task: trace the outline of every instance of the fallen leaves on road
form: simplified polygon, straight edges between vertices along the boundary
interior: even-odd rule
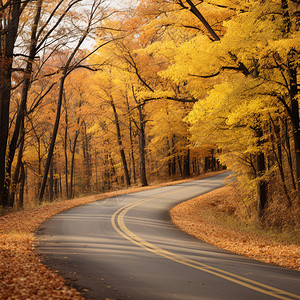
[[[176,226],[187,233],[215,246],[253,259],[300,271],[300,249],[299,245],[292,244],[292,245],[279,244],[271,240],[263,239],[255,234],[239,232],[219,225],[208,222],[202,215],[208,205],[211,207],[212,202],[225,200],[226,197],[232,197],[235,195],[233,187],[229,185],[196,198],[182,203],[173,208],[170,212],[171,219]]]

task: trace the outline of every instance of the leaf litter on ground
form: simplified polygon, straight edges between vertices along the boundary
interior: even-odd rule
[[[95,201],[128,193],[183,182],[179,181],[171,183],[158,185],[149,187],[135,188],[125,190],[52,203],[44,206],[8,214],[0,217],[0,299],[7,299],[79,299],[84,299],[78,290],[66,284],[66,280],[54,270],[44,265],[38,254],[34,251],[35,239],[35,232],[41,224],[51,217],[67,209]],[[175,224],[181,229],[221,248],[256,259],[294,269],[300,270],[300,250],[296,245],[276,245],[261,241],[255,241],[238,233],[228,231],[224,228],[207,224],[196,215],[195,200],[191,202],[186,202],[172,209],[170,213]],[[223,197],[225,193],[231,193],[230,189],[217,192]],[[203,198],[209,198],[211,194],[206,194],[196,200],[201,202]],[[205,175],[198,179],[210,176]]]
[[[171,209],[170,214],[173,223],[181,230],[197,238],[221,248],[237,254],[242,255],[260,261],[300,271],[300,243],[282,243],[255,233],[231,228],[222,224],[221,225],[207,218],[207,212],[212,209],[216,212],[215,203],[223,202],[232,197],[238,197],[233,186],[228,185],[194,199],[189,200],[178,205]]]

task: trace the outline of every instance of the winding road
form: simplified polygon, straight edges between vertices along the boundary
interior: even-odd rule
[[[179,299],[183,300],[210,299],[240,299],[244,300],[275,299],[300,299],[300,273],[282,268],[254,261],[222,250],[198,240],[182,232],[172,225],[167,211],[177,204],[222,186],[228,173],[224,173],[213,177],[160,188],[115,197],[95,202],[68,210],[55,216],[42,225],[37,234],[37,251],[44,257],[44,262],[64,276],[69,284],[76,287],[88,299],[125,299],[142,300]]]

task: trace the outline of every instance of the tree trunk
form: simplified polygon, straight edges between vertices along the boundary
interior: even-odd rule
[[[99,189],[98,169],[97,160],[98,159],[97,150],[98,149],[94,149],[94,155],[95,159],[94,157],[95,169],[95,189],[97,193]]]
[[[263,177],[265,173],[266,169],[265,164],[265,157],[263,152],[259,151],[256,155],[256,166],[257,188],[257,203],[258,217],[261,223],[263,223],[265,214],[265,210],[267,205],[267,183],[265,179]],[[261,142],[260,138],[263,136],[263,132],[261,126],[257,126],[255,129],[255,135],[257,139],[257,146],[260,147],[262,142]]]
[[[140,167],[140,177],[141,185],[144,186],[148,186],[148,184],[146,174],[146,169],[145,146],[146,142],[145,131],[145,116],[143,112],[143,108],[136,98],[133,86],[132,89],[132,93],[138,109],[139,119],[138,135],[139,147]],[[151,89],[149,86],[147,88]]]
[[[65,125],[64,142],[64,147],[65,165],[65,180],[66,198],[69,199],[71,198],[69,191],[69,185],[68,180],[69,182],[68,175],[68,155],[67,151],[68,141],[68,111],[66,106],[65,109]]]
[[[188,148],[186,155],[184,157],[184,172],[183,170],[184,176],[185,178],[190,177],[190,151]]]
[[[59,126],[61,111],[62,102],[63,98],[64,84],[66,77],[65,73],[61,78],[60,81],[59,93],[57,105],[56,117],[52,135],[50,146],[48,152],[48,154],[45,167],[44,172],[43,178],[39,195],[39,202],[41,203],[43,198],[46,186],[48,174],[54,150],[55,143],[58,130]]]
[[[294,143],[296,163],[296,178],[298,197],[298,202],[300,205],[300,132],[299,127],[294,133]]]
[[[24,165],[21,161],[20,182],[19,195],[18,206],[19,208],[23,208],[24,204],[24,191],[25,187],[26,175]]]
[[[64,84],[67,77],[78,65],[76,62],[72,65],[71,64],[76,54],[85,40],[88,36],[90,32],[94,17],[96,12],[95,9],[99,5],[93,5],[88,19],[88,23],[86,28],[83,32],[77,44],[69,56],[63,68],[62,67],[63,71],[60,80],[59,92],[57,106],[56,117],[52,135],[44,172],[43,179],[39,196],[39,202],[41,202],[43,197],[47,181],[47,178],[51,161],[53,154],[55,143],[60,121],[61,109],[63,97],[64,88]],[[85,58],[81,60],[81,62],[88,57],[89,56],[85,56]],[[71,8],[72,4],[68,7]],[[104,43],[101,47],[107,43]],[[74,4],[77,2],[73,2]]]
[[[53,175],[54,171],[53,169],[54,167],[54,159],[51,160],[50,168],[49,185],[49,199],[52,203],[54,199],[54,192],[53,194],[54,186],[54,173]]]
[[[178,168],[179,168],[180,176],[181,177],[185,176],[184,175],[182,165],[182,156],[177,156]]]
[[[145,148],[146,141],[145,134],[145,126],[144,115],[142,111],[142,107],[140,106],[138,107],[139,117],[139,130],[138,134],[139,140],[139,145],[140,165],[140,175],[141,185],[144,186],[148,186],[148,184],[146,174],[146,167]]]
[[[275,122],[271,116],[270,117],[271,123],[273,127],[270,126],[270,133],[272,148],[273,154],[275,158],[279,171],[283,189],[287,198],[288,204],[289,206],[293,205],[289,194],[285,176],[284,169],[282,153],[282,141],[281,137],[282,131],[282,126],[279,125],[280,120],[278,119],[276,120],[276,124]],[[272,131],[273,128],[274,134]]]
[[[5,18],[5,15],[9,16],[2,23],[6,23],[3,27],[0,34],[0,106],[0,205],[7,206],[9,205],[7,180],[6,171],[7,164],[6,163],[7,144],[9,129],[9,117],[11,93],[11,80],[14,48],[18,30],[21,11],[21,0],[15,0],[10,6],[8,11],[4,11],[0,18]]]
[[[90,143],[85,122],[83,122],[84,126],[83,131],[82,149],[83,151],[84,161],[86,180],[86,191],[89,192],[91,191],[91,178],[92,174],[91,165],[91,161],[90,156],[91,158],[90,149]]]
[[[290,84],[291,90],[290,90],[292,101],[292,114],[294,130],[294,147],[296,166],[296,178],[298,197],[298,202],[300,206],[300,138],[299,117],[299,104],[297,98],[298,93],[297,82],[297,74],[296,67],[294,66],[290,66]]]
[[[289,128],[288,124],[288,120],[285,118],[283,122],[284,122],[284,137],[286,146],[284,148],[287,156],[289,168],[292,183],[294,190],[297,190],[295,178],[294,173],[292,158],[292,152],[290,142]]]
[[[37,32],[38,24],[40,20],[42,4],[43,0],[39,0],[36,5],[37,5],[36,13],[32,27],[31,37],[30,42],[29,51],[29,55],[26,67],[24,74],[24,79],[22,91],[21,96],[20,106],[18,109],[17,114],[14,131],[10,142],[9,149],[7,164],[6,168],[7,176],[8,180],[10,180],[11,174],[11,169],[17,147],[17,144],[19,137],[22,125],[24,122],[24,117],[26,109],[28,94],[30,88],[31,82],[31,77],[33,69],[32,67],[36,54],[37,36]],[[10,187],[10,181],[8,181],[6,187],[8,191]],[[12,206],[14,201],[9,201]]]
[[[174,154],[174,142],[173,137],[171,140],[167,139],[168,159],[168,175],[170,178],[175,175],[176,175],[176,158]]]
[[[257,201],[258,217],[261,223],[263,223],[265,215],[265,211],[267,203],[267,182],[259,177],[257,180]]]
[[[111,184],[113,181],[113,177],[116,179],[114,180],[118,185],[118,179],[116,171],[112,157],[110,153],[108,155],[109,159],[109,161],[111,168],[111,172],[109,172],[109,175],[111,175],[110,178],[110,185],[109,185],[111,189]]]
[[[130,149],[132,165],[133,179],[134,183],[136,183],[136,169],[135,164],[134,149],[133,145],[132,128],[132,123],[131,120],[129,125],[130,127],[130,145],[131,149]]]
[[[209,157],[205,157],[204,170],[204,172],[207,172],[209,170],[210,166],[210,164]]]
[[[130,187],[131,184],[130,177],[128,169],[127,162],[124,150],[122,141],[121,132],[120,128],[119,119],[115,105],[112,97],[110,97],[110,104],[113,110],[117,135],[118,142],[120,154],[123,166],[126,182],[126,186],[129,187]]]
[[[10,65],[8,70],[4,70],[3,66],[0,66],[1,70],[1,74],[0,97],[0,205],[4,206],[9,206],[8,191],[6,172],[6,152],[8,136],[9,128],[9,109],[10,105],[11,77],[11,64],[12,59],[6,62]],[[4,62],[0,62],[0,64],[4,64]]]
[[[20,172],[22,172],[21,168],[23,165],[23,169],[24,167],[22,161],[23,152],[24,148],[25,137],[24,122],[23,124],[24,120],[23,118],[20,135],[20,143],[19,147],[17,163],[15,168],[14,173],[12,177],[12,186],[10,196],[11,206],[15,205],[14,204],[15,199],[15,195],[17,191],[16,189],[17,185],[22,177],[21,178]]]
[[[170,178],[174,176],[175,174],[176,176],[176,158],[174,155],[173,157],[169,157],[168,162],[168,174]]]
[[[129,129],[130,147],[130,154],[131,158],[132,166],[133,182],[136,183],[136,174],[135,159],[134,154],[133,137],[133,132],[131,114],[130,116],[131,111],[127,95],[126,96],[127,110],[127,114],[129,118]]]
[[[293,136],[294,140],[294,146],[296,169],[296,183],[298,195],[298,205],[300,205],[300,139],[299,116],[299,109],[298,96],[299,92],[297,78],[299,65],[298,62],[298,58],[299,54],[295,49],[291,49],[287,56],[288,77],[289,85],[289,95],[291,102],[291,107],[289,112],[293,127],[294,132]],[[283,15],[284,23],[283,32],[286,34],[290,33],[291,25],[291,19],[289,13],[289,4],[287,0],[282,0],[281,4],[283,11]]]
[[[63,195],[62,194],[62,177],[60,172],[59,175],[59,194],[61,199]]]
[[[216,171],[216,159],[214,154],[214,150],[212,150],[211,153],[211,167],[212,171]]]
[[[75,161],[75,154],[77,143],[78,138],[79,134],[79,131],[76,131],[75,136],[74,142],[73,145],[71,152],[72,153],[71,162],[70,179],[70,187],[69,185],[70,191],[70,198],[74,198],[74,179]]]
[[[59,180],[55,175],[54,184],[54,196],[56,199],[59,198]],[[56,174],[57,174],[57,170],[55,167],[54,172]]]

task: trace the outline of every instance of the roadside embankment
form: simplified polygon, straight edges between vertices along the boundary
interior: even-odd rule
[[[232,226],[233,219],[230,216],[234,203],[240,203],[235,189],[231,184],[224,187],[178,205],[171,210],[170,214],[172,221],[178,228],[195,237],[225,250],[257,260],[300,271],[300,243],[277,242],[274,238],[263,235],[251,228],[244,226],[239,227],[237,223]]]

